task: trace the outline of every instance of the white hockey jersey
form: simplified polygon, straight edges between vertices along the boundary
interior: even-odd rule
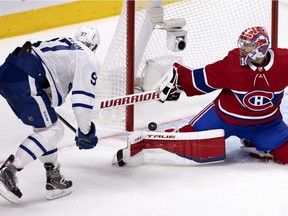
[[[95,89],[97,74],[100,70],[100,64],[95,54],[87,47],[83,44],[70,38],[61,38],[56,38],[49,41],[38,41],[32,45],[32,53],[41,59],[43,65],[45,70],[47,79],[49,82],[51,90],[51,99],[52,107],[59,106],[65,102],[65,99],[70,91],[72,96],[72,106],[78,126],[84,135],[89,132],[92,118],[92,111],[95,100]]]

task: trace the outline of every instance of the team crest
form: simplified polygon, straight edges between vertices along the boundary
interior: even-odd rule
[[[274,105],[272,101],[272,100],[274,97],[274,96],[273,92],[264,91],[260,90],[256,90],[246,94],[243,99],[243,102],[246,107],[254,111],[263,111],[273,106]]]

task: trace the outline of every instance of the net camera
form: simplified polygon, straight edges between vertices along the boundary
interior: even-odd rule
[[[174,51],[174,52],[183,51],[186,47],[186,45],[187,31],[182,29],[181,30],[175,31],[176,30],[170,31],[167,30],[167,34],[166,45],[168,49]]]
[[[167,48],[175,52],[183,51],[186,47],[187,35],[187,31],[182,28],[186,25],[186,22],[184,18],[173,18],[175,19],[165,20],[157,24],[163,28],[161,29],[165,29],[167,33],[166,44]]]

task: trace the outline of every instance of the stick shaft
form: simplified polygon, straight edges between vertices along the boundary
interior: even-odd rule
[[[62,115],[57,114],[58,118],[70,129],[71,129],[72,132],[76,133],[76,129],[66,120],[61,116]]]
[[[133,104],[151,101],[158,100],[160,97],[160,92],[156,91],[149,91],[147,92],[139,93],[122,96],[120,97],[112,98],[104,100],[101,101],[99,106],[100,108],[101,109],[114,107],[131,105]]]

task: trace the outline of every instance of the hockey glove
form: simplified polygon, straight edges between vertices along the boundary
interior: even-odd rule
[[[163,77],[158,84],[158,88],[156,85],[156,90],[160,91],[160,97],[159,101],[163,103],[166,101],[175,101],[179,99],[182,88],[178,85],[177,84],[178,78],[178,74],[175,68],[173,68],[172,74],[170,71],[163,76]]]
[[[98,142],[98,139],[96,135],[96,130],[95,125],[92,121],[91,123],[91,128],[88,134],[83,134],[79,128],[77,134],[75,138],[76,144],[80,150],[83,149],[91,149],[95,147]]]

